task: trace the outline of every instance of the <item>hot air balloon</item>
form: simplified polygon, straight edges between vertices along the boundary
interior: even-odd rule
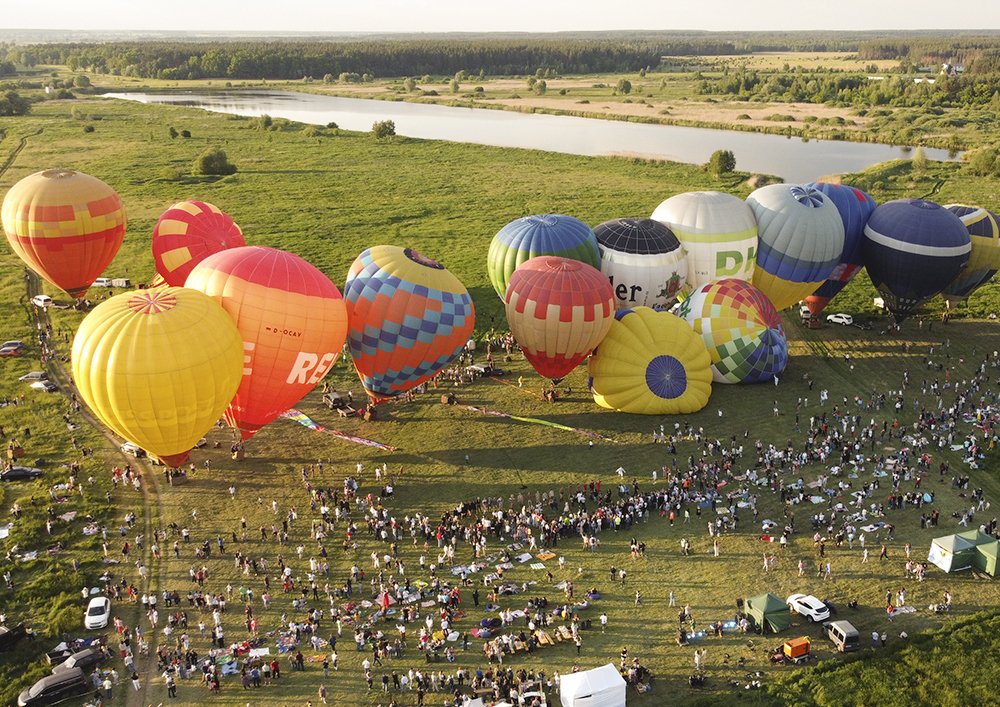
[[[195,266],[205,258],[224,249],[246,246],[242,231],[229,215],[211,204],[199,201],[183,201],[173,205],[162,214],[154,227],[151,246],[157,271],[170,286],[184,286],[188,275]]]
[[[831,199],[841,216],[845,233],[844,248],[838,263],[826,281],[811,295],[804,299],[812,315],[818,317],[831,299],[837,295],[863,267],[862,254],[862,243],[865,224],[876,206],[874,199],[862,190],[846,185],[821,182],[806,185],[822,192]]]
[[[844,225],[839,213],[831,199],[815,188],[791,184],[775,184],[759,188],[748,196],[747,201],[757,220],[759,239],[755,270],[751,282],[767,296],[778,311],[788,307],[814,292],[830,275],[839,262],[844,249]]]
[[[944,207],[958,216],[966,226],[971,239],[971,251],[969,261],[957,277],[944,288],[942,294],[949,308],[958,304],[980,287],[990,281],[1000,267],[1000,218],[994,213],[978,207],[954,204]]]
[[[511,275],[525,261],[541,255],[553,255],[578,260],[596,268],[600,268],[600,257],[597,240],[589,226],[574,217],[558,214],[547,214],[523,217],[510,222],[495,235],[488,251],[487,267],[490,280],[500,299],[504,298]]]
[[[298,256],[274,248],[244,246],[225,250],[208,256],[192,269],[187,278],[187,287],[201,291],[219,302],[233,319],[243,340],[244,354],[243,379],[225,414],[226,420],[246,440],[300,400],[324,377],[343,348],[347,333],[347,312],[339,290],[322,272]]]
[[[656,415],[692,413],[704,408],[711,394],[712,375],[709,355],[700,337],[680,318],[667,312],[658,312],[645,307],[617,311],[608,332],[588,362],[591,388],[596,402],[603,407],[629,413]]]
[[[356,369],[368,395],[375,403],[398,395],[430,379],[459,355],[474,327],[474,307],[469,293],[459,280],[442,265],[413,250],[394,246],[375,246],[361,253],[349,269],[344,289],[349,324],[347,341]]]
[[[127,220],[120,196],[103,181],[84,173],[66,169],[49,169],[23,178],[8,191],[2,206],[2,225],[12,250],[37,274],[75,298],[82,299],[93,282],[114,258],[123,241]]]
[[[866,226],[863,247],[863,257],[872,283],[883,296],[886,305],[898,324],[921,304],[935,295],[956,278],[969,261],[971,248],[969,231],[957,215],[935,203],[920,199],[900,199],[877,206]]]
[[[750,283],[734,279],[724,279],[702,286],[682,303],[679,313],[702,339],[711,357],[713,380],[722,383],[752,383],[769,381],[784,370],[788,361],[787,343],[780,317],[768,298]]]
[[[72,374],[82,399],[108,428],[175,467],[183,463],[199,439],[214,425],[238,389],[243,369],[243,346],[240,335],[228,314],[211,297],[183,287],[121,293],[99,304],[82,320],[72,345]]]
[[[688,255],[687,292],[691,291],[704,284],[721,278],[732,277],[749,280],[754,272],[758,239],[757,225],[752,212],[746,203],[737,197],[716,191],[682,193],[665,200],[653,211],[652,218],[668,226],[681,243]]]
[[[594,229],[600,252],[600,268],[614,288],[618,309],[644,306],[655,308],[666,308],[674,301],[687,275],[686,253],[670,229],[661,223],[650,219],[622,218],[602,223]]]
[[[527,359],[539,374],[557,384],[591,353],[608,332],[615,310],[614,293],[608,279],[595,268],[575,260],[553,256],[542,256],[525,261],[511,276],[506,295],[506,313],[511,332]]]

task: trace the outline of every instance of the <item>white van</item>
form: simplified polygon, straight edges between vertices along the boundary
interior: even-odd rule
[[[110,278],[98,277],[93,283],[93,287],[103,287],[108,288],[112,287],[112,282]]]
[[[38,307],[46,308],[51,305],[53,301],[51,297],[42,293],[31,298],[31,303]]]

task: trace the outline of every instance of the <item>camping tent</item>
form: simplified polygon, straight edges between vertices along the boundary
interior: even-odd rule
[[[947,572],[957,571],[971,568],[976,554],[975,545],[972,541],[958,535],[950,535],[933,539],[927,560]]]
[[[997,573],[998,552],[1000,552],[1000,541],[994,540],[979,545],[975,548],[976,554],[973,561],[976,568],[991,576],[995,577]]]
[[[591,670],[561,675],[560,683],[560,699],[562,707],[624,707],[626,703],[626,682],[611,663]]]
[[[996,539],[978,529],[974,529],[956,534],[961,538],[968,541],[976,546],[993,542]]]
[[[788,627],[791,622],[790,612],[787,605],[771,592],[752,597],[746,600],[746,609],[748,618],[755,630],[764,633],[769,630],[776,633]]]

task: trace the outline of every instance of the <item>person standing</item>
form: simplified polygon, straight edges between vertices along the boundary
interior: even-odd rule
[[[134,688],[137,693],[141,688],[141,684],[139,676],[137,672],[133,672],[131,678],[132,684]]]

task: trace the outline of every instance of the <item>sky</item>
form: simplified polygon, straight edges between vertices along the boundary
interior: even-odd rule
[[[835,3],[813,3],[806,0],[406,0],[165,0],[2,0],[2,26],[7,29],[136,30],[183,30],[200,32],[253,31],[385,32],[516,31],[540,32],[573,30],[656,29],[752,30],[979,29],[1000,29],[1000,2],[996,0],[949,0],[945,3],[922,0],[839,0]]]

